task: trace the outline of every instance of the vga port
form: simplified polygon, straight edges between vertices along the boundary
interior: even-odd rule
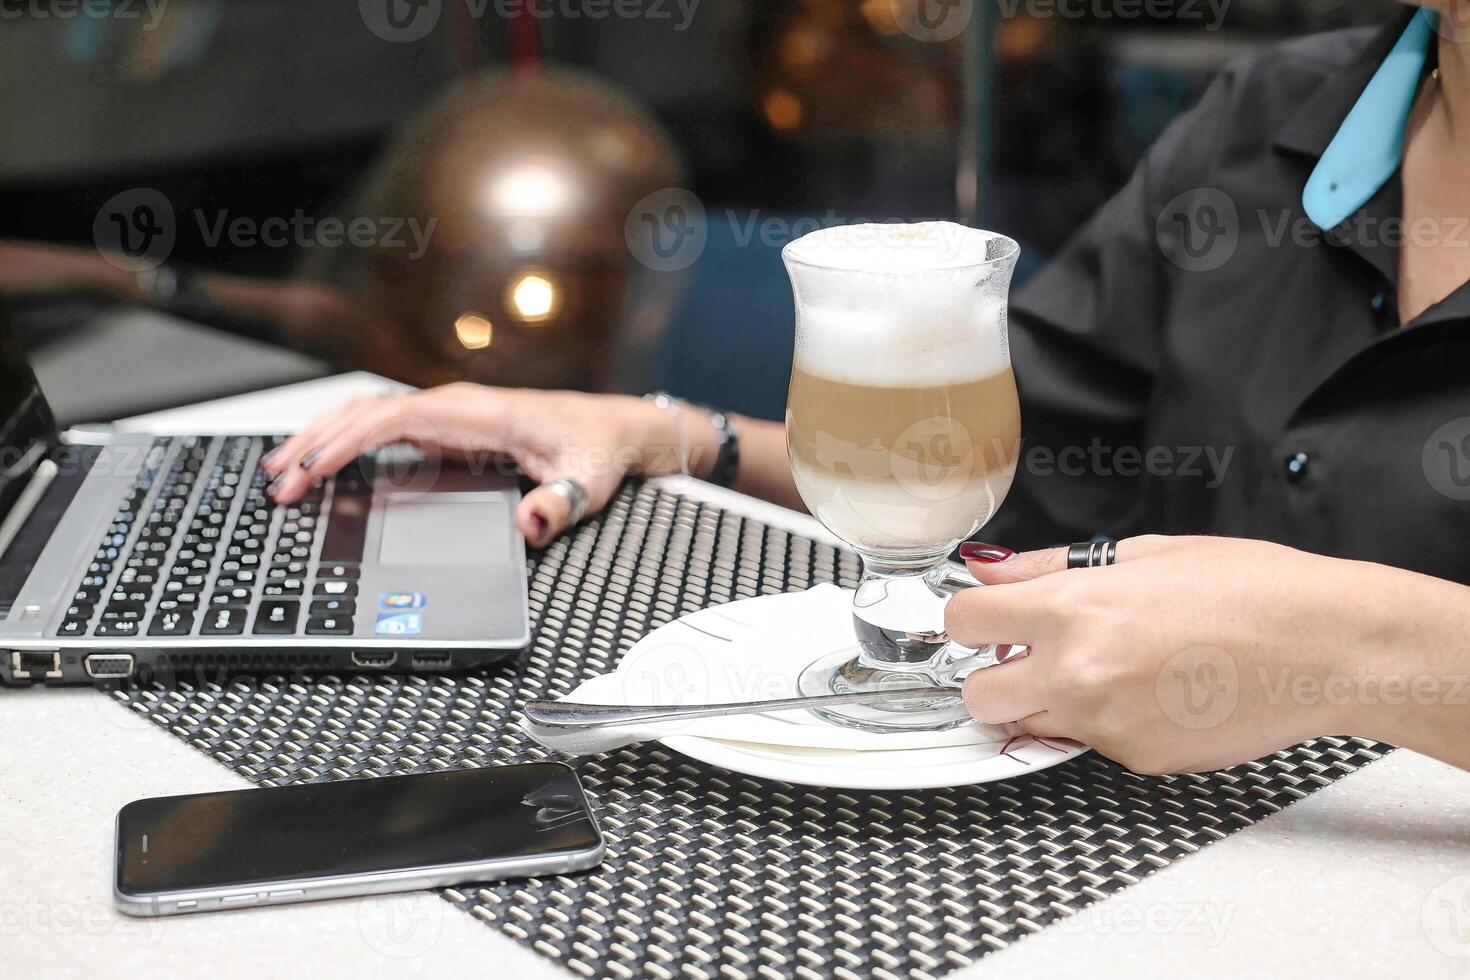
[[[132,675],[134,660],[131,654],[89,654],[84,659],[85,668],[89,676],[95,679],[125,679]]]

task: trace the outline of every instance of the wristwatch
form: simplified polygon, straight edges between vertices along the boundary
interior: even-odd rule
[[[689,406],[706,412],[716,433],[717,449],[715,460],[710,472],[704,479],[708,482],[727,487],[733,484],[738,474],[740,455],[739,436],[729,415],[720,409],[679,398],[663,391],[650,393],[645,397],[657,404],[676,407]]]

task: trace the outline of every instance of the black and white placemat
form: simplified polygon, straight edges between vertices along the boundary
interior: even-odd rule
[[[584,977],[937,977],[1012,943],[1380,757],[1387,747],[1363,740],[1323,738],[1221,773],[1160,778],[1135,775],[1093,753],[1024,778],[961,789],[879,793],[821,790],[750,778],[694,762],[653,743],[576,762],[609,841],[607,861],[592,873],[449,889],[445,899]],[[262,786],[551,758],[512,727],[519,704],[566,694],[588,677],[610,671],[623,653],[652,628],[707,605],[832,581],[855,585],[860,565],[851,554],[649,485],[628,484],[604,513],[555,543],[533,561],[530,592],[536,639],[525,655],[492,671],[457,677],[274,677],[118,690],[117,700]]]

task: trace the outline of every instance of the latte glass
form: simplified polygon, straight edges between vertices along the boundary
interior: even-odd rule
[[[1020,446],[1019,403],[1010,364],[1006,325],[1008,288],[1020,247],[1005,236],[946,222],[828,227],[792,242],[782,250],[796,304],[796,346],[786,420],[789,458],[797,489],[813,515],[860,554],[865,570],[854,600],[855,643],[821,654],[800,676],[802,694],[842,693],[937,683],[957,686],[969,671],[995,662],[995,648],[967,649],[950,642],[943,625],[944,604],[959,590],[978,584],[947,554],[986,523],[1002,504],[1012,482]],[[819,712],[833,723],[875,731],[943,730],[971,721],[958,701],[841,706]]]

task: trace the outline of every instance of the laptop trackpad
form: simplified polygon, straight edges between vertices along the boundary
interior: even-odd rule
[[[432,493],[399,499],[389,498],[384,509],[378,562],[383,565],[492,564],[505,561],[510,549],[511,518],[506,497],[500,494]]]

